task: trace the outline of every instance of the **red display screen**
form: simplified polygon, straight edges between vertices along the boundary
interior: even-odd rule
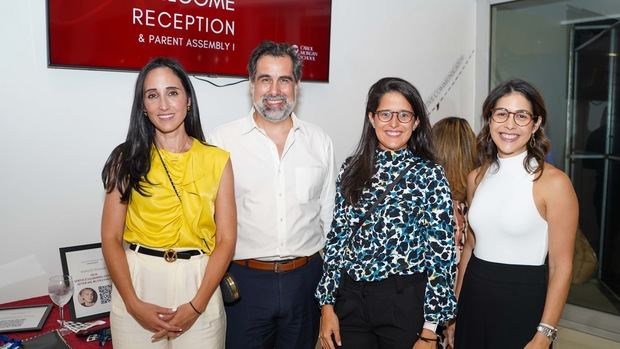
[[[304,61],[303,80],[328,81],[329,71],[331,0],[97,0],[47,0],[48,20],[48,48],[49,66],[121,70],[138,70],[152,58],[158,56],[168,56],[178,59],[189,73],[231,76],[247,76],[247,61],[252,50],[264,39],[296,45],[300,58]]]

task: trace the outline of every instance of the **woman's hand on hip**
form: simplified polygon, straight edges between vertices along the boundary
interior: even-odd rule
[[[320,331],[319,335],[321,343],[322,348],[327,349],[335,349],[342,345],[341,340],[339,326],[339,321],[337,316],[334,311],[333,305],[326,304],[322,306],[322,313],[320,327]]]

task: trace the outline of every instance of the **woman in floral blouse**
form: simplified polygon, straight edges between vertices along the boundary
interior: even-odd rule
[[[323,310],[320,335],[323,348],[396,348],[411,349],[436,348],[436,326],[454,317],[456,303],[453,290],[455,274],[455,253],[451,194],[443,169],[435,163],[432,148],[430,123],[422,100],[416,88],[401,78],[383,78],[374,84],[369,90],[362,136],[356,151],[343,165],[338,176],[334,218],[326,246],[324,273],[315,294]],[[395,185],[382,196],[394,181]]]

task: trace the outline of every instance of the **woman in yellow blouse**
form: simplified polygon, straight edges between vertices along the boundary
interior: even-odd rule
[[[195,93],[188,76],[178,63],[168,58],[156,58],[147,64],[138,75],[127,137],[125,142],[114,149],[103,168],[102,177],[106,190],[101,229],[103,253],[114,285],[112,296],[111,323],[114,348],[224,348],[225,318],[222,299],[218,285],[231,259],[236,239],[236,213],[233,189],[233,175],[228,153],[205,143]]]

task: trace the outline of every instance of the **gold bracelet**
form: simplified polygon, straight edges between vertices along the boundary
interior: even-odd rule
[[[200,315],[203,313],[201,311],[200,313],[194,305],[193,305],[191,301],[188,302],[188,303],[197,314]]]

